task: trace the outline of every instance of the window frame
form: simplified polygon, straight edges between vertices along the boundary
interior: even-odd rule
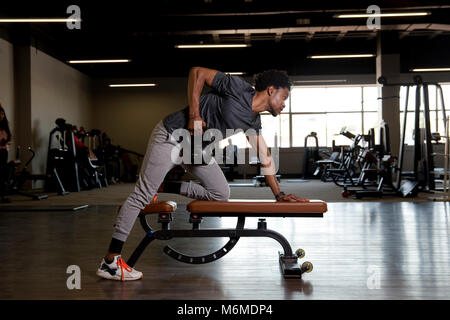
[[[352,84],[348,85],[319,85],[291,86],[291,93],[289,99],[288,111],[281,112],[281,114],[289,114],[289,146],[285,147],[279,146],[281,148],[293,148],[294,141],[293,140],[293,125],[292,121],[293,115],[321,114],[325,115],[332,114],[340,114],[344,113],[359,114],[361,115],[361,124],[362,132],[365,132],[364,123],[364,113],[378,113],[378,111],[364,111],[364,88],[369,87],[379,87],[375,84]],[[361,108],[359,111],[351,110],[353,111],[344,110],[340,111],[336,111],[304,112],[300,112],[298,111],[292,112],[292,97],[293,89],[302,88],[346,88],[349,87],[361,87]],[[327,145],[328,139],[328,128],[325,128],[326,134],[325,140]],[[270,115],[270,112],[264,112],[260,114],[263,116]],[[281,121],[281,117],[277,117],[278,121]],[[318,146],[321,147],[331,147],[326,145],[324,146]],[[280,138],[281,140],[281,132],[279,132]]]

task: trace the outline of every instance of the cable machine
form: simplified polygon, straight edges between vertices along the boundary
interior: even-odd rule
[[[419,190],[427,192],[432,190],[436,190],[435,175],[441,172],[435,171],[433,147],[432,141],[436,135],[432,136],[431,129],[429,91],[429,86],[435,86],[439,95],[441,102],[443,122],[444,129],[446,129],[446,125],[445,121],[446,117],[445,107],[442,87],[437,82],[423,82],[421,75],[415,75],[412,83],[389,83],[385,77],[379,77],[378,82],[384,86],[396,86],[405,87],[406,91],[406,95],[402,125],[401,139],[397,172],[396,183],[397,188],[406,196]],[[405,140],[410,88],[415,89],[414,124],[414,170],[411,176],[403,171],[405,147]],[[420,125],[420,120],[421,106],[423,106],[424,124],[422,129]],[[438,104],[436,108],[438,111]]]

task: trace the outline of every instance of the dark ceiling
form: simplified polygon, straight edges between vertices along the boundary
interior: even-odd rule
[[[310,54],[376,53],[376,32],[367,28],[365,19],[337,19],[333,16],[338,13],[364,13],[369,5],[376,4],[381,7],[382,12],[409,11],[427,11],[432,14],[424,17],[382,18],[382,31],[395,33],[397,49],[401,55],[402,71],[406,72],[413,67],[450,66],[450,6],[441,1],[360,1],[356,3],[335,1],[331,4],[321,1],[281,1],[236,0],[220,1],[216,0],[180,1],[167,0],[153,1],[90,1],[63,0],[54,2],[40,1],[30,4],[0,4],[0,18],[45,18],[68,17],[66,10],[69,5],[77,4],[81,10],[81,30],[69,30],[65,23],[53,24],[11,24],[0,23],[0,34],[15,44],[30,44],[64,62],[70,59],[106,59],[121,58],[132,59],[131,63],[115,64],[73,65],[79,70],[92,77],[185,77],[191,66],[198,65],[217,69],[228,72],[239,71],[251,74],[265,69],[274,68],[287,70],[291,75],[306,75],[361,73],[375,73],[375,58],[319,61],[308,59]],[[175,49],[175,44],[200,44],[212,44],[231,43],[248,43],[251,47],[235,49]]]

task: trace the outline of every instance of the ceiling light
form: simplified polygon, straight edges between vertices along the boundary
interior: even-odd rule
[[[330,80],[298,80],[292,81],[295,83],[346,83],[347,81],[348,80],[340,79],[334,79]]]
[[[153,87],[157,85],[153,83],[143,83],[141,84],[110,84],[109,87]]]
[[[336,18],[363,18],[384,17],[399,17],[420,16],[424,16],[432,14],[429,12],[405,12],[403,13],[389,13],[369,14],[370,13],[362,14],[340,14],[333,16]]]
[[[185,49],[186,48],[237,48],[248,47],[251,45],[247,44],[217,44],[211,45],[213,44],[209,44],[203,45],[205,44],[200,44],[198,45],[176,45],[175,48]]]
[[[14,23],[25,22],[36,23],[40,23],[51,22],[49,23],[56,22],[79,22],[82,20],[80,19],[69,18],[41,19],[33,19],[35,18],[27,19],[18,18],[16,19],[0,19],[0,23]]]
[[[348,54],[346,55],[316,55],[308,56],[308,58],[313,59],[326,59],[345,58],[362,58],[375,57],[375,55],[373,54]]]
[[[409,71],[416,72],[435,72],[446,71],[450,71],[450,68],[414,68],[416,69],[412,69]]]
[[[242,72],[224,72],[225,74],[234,75],[243,75],[246,73]]]
[[[132,60],[128,59],[111,59],[109,60],[70,60],[67,62],[73,64],[92,63],[120,63],[129,62]]]

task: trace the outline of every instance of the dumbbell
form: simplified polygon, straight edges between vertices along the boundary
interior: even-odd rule
[[[212,155],[206,153],[206,147],[215,142],[215,137],[212,137],[212,141],[195,141],[193,136],[191,134],[188,148],[190,149],[190,164],[195,165],[208,165],[208,161],[207,163],[206,160],[210,160],[209,157],[215,157],[215,149],[212,150]],[[180,152],[180,157],[183,157],[183,147]],[[179,143],[183,140],[180,139]]]

